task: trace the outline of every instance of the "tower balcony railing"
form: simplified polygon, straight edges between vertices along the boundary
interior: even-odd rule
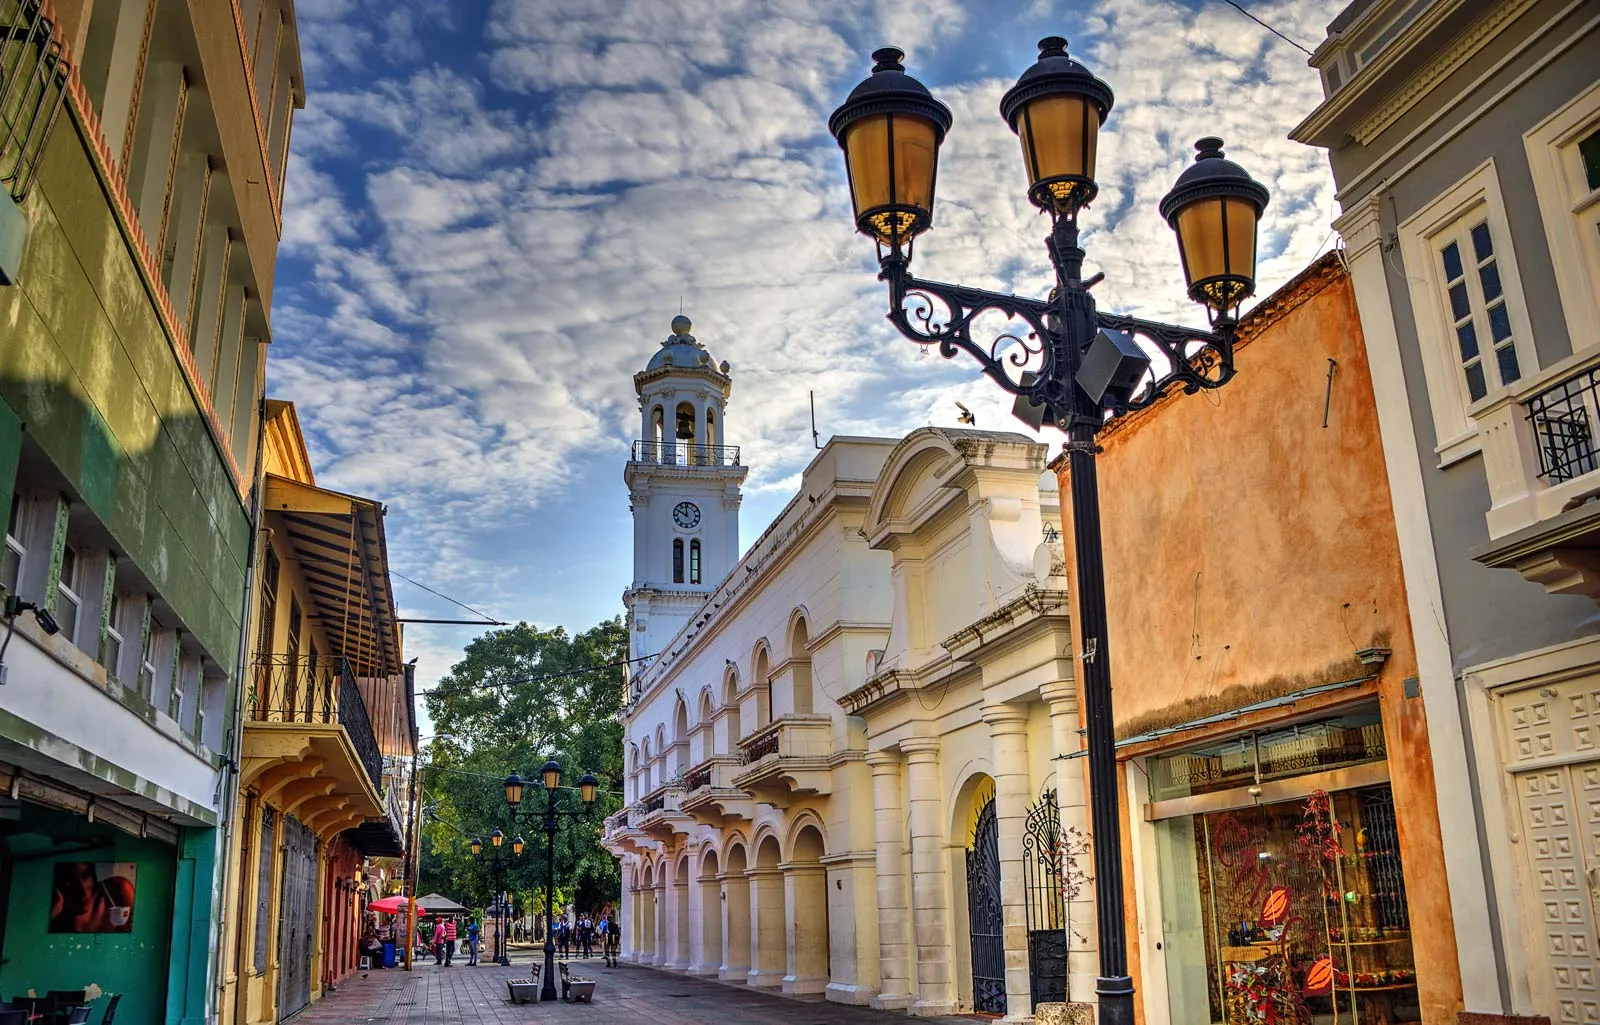
[[[662,441],[638,440],[633,443],[631,458],[633,462],[670,466],[718,468],[740,466],[740,450],[738,446],[726,446],[698,444],[691,440]]]

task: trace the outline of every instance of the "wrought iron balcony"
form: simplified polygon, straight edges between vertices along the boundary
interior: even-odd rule
[[[751,795],[734,784],[735,777],[743,771],[745,763],[742,755],[725,754],[712,756],[689,770],[684,775],[685,791],[679,802],[681,809],[699,822],[718,827],[725,825],[729,819],[750,819],[755,811]]]
[[[1553,484],[1570,480],[1600,468],[1600,448],[1596,442],[1595,428],[1600,420],[1600,366],[1590,366],[1531,397],[1526,403],[1528,421],[1531,425],[1538,459],[1539,475]]]
[[[638,440],[633,443],[631,460],[637,463],[694,468],[736,467],[740,465],[740,451],[738,446],[717,446],[697,444],[692,441],[666,441]]]
[[[831,760],[833,753],[833,726],[829,715],[791,714],[782,717],[739,742],[742,769],[731,780],[732,785],[761,801],[784,807],[791,795],[831,793]]]
[[[343,727],[375,789],[382,793],[383,758],[371,726],[369,715],[350,665],[344,657],[277,654],[258,655],[252,666],[246,713],[249,721],[271,724],[336,725]]]

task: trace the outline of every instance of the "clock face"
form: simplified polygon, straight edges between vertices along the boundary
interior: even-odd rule
[[[692,502],[685,501],[677,504],[673,510],[673,520],[676,525],[684,529],[692,529],[699,524],[701,517],[700,509]]]

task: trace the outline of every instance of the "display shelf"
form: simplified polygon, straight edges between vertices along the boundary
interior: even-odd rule
[[[1418,985],[1414,980],[1409,982],[1364,986],[1346,986],[1338,987],[1340,992],[1348,992],[1353,991],[1357,993],[1386,992],[1414,989]]]

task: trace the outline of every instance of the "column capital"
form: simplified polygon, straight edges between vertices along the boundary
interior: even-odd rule
[[[1078,705],[1076,683],[1070,680],[1065,680],[1042,685],[1039,690],[1042,699],[1048,704],[1050,715],[1076,714]]]
[[[900,748],[909,761],[918,762],[931,760],[937,757],[940,746],[940,739],[936,737],[915,737],[900,741]]]
[[[981,709],[981,719],[989,725],[993,734],[1011,734],[1025,732],[1028,718],[1028,711],[1024,706],[1007,703],[984,704]]]
[[[898,770],[903,756],[898,751],[886,750],[867,752],[864,759],[868,765],[872,767],[874,775],[886,774]]]
[[[1372,192],[1346,209],[1344,213],[1333,222],[1333,227],[1344,239],[1348,259],[1357,259],[1373,246],[1383,242],[1381,222],[1381,189]]]

